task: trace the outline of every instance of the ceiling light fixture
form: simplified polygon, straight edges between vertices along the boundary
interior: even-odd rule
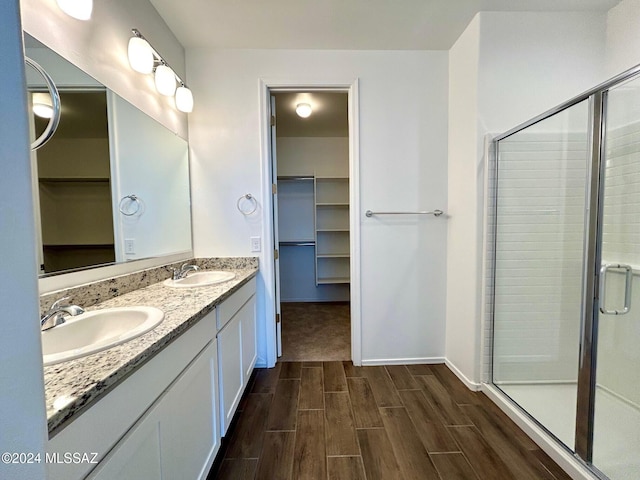
[[[306,118],[310,116],[312,112],[312,110],[311,106],[307,103],[298,103],[296,107],[296,111],[297,115],[303,118]]]
[[[93,5],[93,0],[56,0],[57,3],[60,9],[68,15],[74,18],[81,20],[89,20],[91,17]]]
[[[33,113],[39,117],[48,119],[52,117],[54,112],[52,99],[49,93],[41,92],[33,92],[32,97]]]
[[[193,96],[192,92],[158,52],[144,37],[137,29],[132,29],[133,36],[130,38],[128,48],[128,56],[130,65],[135,71],[146,74],[154,72],[154,79],[156,87],[159,93],[165,96],[175,96],[175,104],[177,109],[185,113],[190,113],[193,109]]]

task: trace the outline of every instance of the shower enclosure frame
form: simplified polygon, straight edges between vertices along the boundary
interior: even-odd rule
[[[489,154],[492,164],[488,166],[488,191],[494,191],[493,195],[487,195],[488,201],[487,215],[494,219],[486,222],[488,243],[485,254],[491,253],[486,263],[488,271],[487,292],[491,308],[486,317],[489,324],[490,357],[487,382],[493,388],[492,393],[498,390],[500,398],[542,429],[553,441],[592,473],[601,478],[607,478],[592,464],[593,456],[596,357],[597,352],[600,269],[602,258],[602,231],[605,160],[605,138],[607,115],[607,96],[610,89],[627,81],[640,77],[640,64],[561,104],[493,138],[491,142]],[[495,320],[495,277],[497,256],[498,180],[498,161],[500,153],[500,141],[555,115],[585,100],[589,101],[588,160],[586,187],[584,253],[582,272],[581,313],[578,370],[575,442],[575,453],[534,417],[499,388],[494,382],[494,342]]]

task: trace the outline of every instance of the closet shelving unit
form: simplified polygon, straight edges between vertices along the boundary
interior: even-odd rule
[[[349,177],[283,176],[278,176],[279,212],[280,222],[279,229],[279,247],[314,247],[315,285],[350,284],[349,201]]]
[[[329,284],[350,284],[349,226],[349,177],[316,177],[314,183],[315,214],[316,274],[316,285]]]

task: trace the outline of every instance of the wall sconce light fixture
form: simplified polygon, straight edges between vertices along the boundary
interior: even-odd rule
[[[74,18],[81,20],[89,20],[91,17],[93,5],[93,0],[56,0],[57,3],[60,9],[68,15]]]
[[[155,49],[150,44],[137,29],[132,29],[133,36],[129,39],[128,52],[129,63],[134,70],[141,73],[148,74],[153,72],[156,88],[159,93],[166,96],[175,96],[176,109],[189,114],[193,109],[193,96],[191,91],[175,72]]]
[[[311,106],[307,103],[298,103],[296,107],[296,111],[297,115],[303,118],[306,118],[310,116],[312,112],[312,110]]]

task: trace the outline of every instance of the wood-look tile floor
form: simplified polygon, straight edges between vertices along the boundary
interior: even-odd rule
[[[313,480],[535,480],[569,480],[571,479],[483,394],[469,391],[445,365],[426,365],[354,367],[351,362],[285,362],[272,369],[257,369],[208,479]]]

